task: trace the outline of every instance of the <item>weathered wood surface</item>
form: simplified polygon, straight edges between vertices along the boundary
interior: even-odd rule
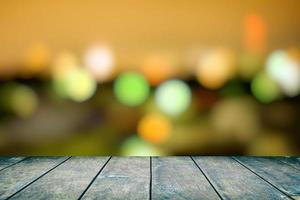
[[[237,157],[236,159],[242,163],[252,171],[277,188],[281,191],[290,196],[296,198],[300,199],[300,171],[286,164],[275,158],[259,157]]]
[[[24,159],[26,158],[24,157],[0,157],[0,171],[19,162],[23,160]]]
[[[288,197],[270,185],[234,160],[229,157],[194,157],[195,160],[199,166],[203,171],[214,186],[223,199],[288,199]]]
[[[300,178],[299,157],[70,157],[0,157],[0,199],[143,199],[242,199],[300,199]]]
[[[150,157],[113,157],[103,170],[83,197],[82,199],[121,199],[134,199],[138,200],[149,199],[150,183]]]
[[[203,199],[220,199],[216,193],[209,183],[190,157],[154,157],[152,160],[152,199],[185,199],[196,200],[200,198]]]
[[[93,178],[108,159],[108,157],[73,157],[65,163],[59,166],[51,173],[47,174],[25,189],[17,194],[11,199],[36,199],[34,200],[43,199],[77,199],[83,192],[89,184]]]
[[[31,158],[24,160],[24,161],[5,169],[0,172],[0,199],[5,199],[8,197],[21,190],[29,184],[34,181],[47,172],[68,158],[62,157],[57,157],[41,158],[35,157],[37,158]]]
[[[279,160],[295,168],[296,169],[300,170],[300,158],[298,157],[283,157],[279,158]]]

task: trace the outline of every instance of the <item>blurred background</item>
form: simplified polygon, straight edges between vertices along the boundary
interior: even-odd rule
[[[77,0],[45,1],[31,0],[23,1],[12,0],[0,2],[0,155],[224,155],[300,155],[300,13],[300,0],[246,0],[242,1],[234,0],[163,0],[142,1],[138,0],[91,0],[81,1]]]

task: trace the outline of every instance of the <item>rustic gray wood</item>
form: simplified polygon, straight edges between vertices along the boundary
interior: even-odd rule
[[[287,199],[289,198],[253,173],[244,167],[234,160],[228,157],[194,157],[195,160],[200,167],[214,186],[223,199],[274,199]]]
[[[15,199],[109,199],[214,199],[292,199],[300,199],[300,181],[299,158],[295,157],[151,157],[71,157],[34,157],[30,158],[18,157],[0,157],[0,199],[10,198]]]
[[[12,199],[70,199],[78,199],[79,197],[95,176],[99,170],[105,163],[108,159],[108,157],[73,157],[58,167],[54,170],[50,172],[22,191],[13,197]]]
[[[64,157],[36,157],[34,158],[30,158],[23,161],[17,164],[5,169],[0,172],[0,199],[5,199],[21,189],[39,177],[43,174],[57,165],[68,158]]]
[[[191,200],[206,199],[220,199],[205,177],[197,167],[193,161],[190,157],[154,157],[152,160],[152,199],[187,199]]]
[[[246,166],[251,170],[256,173],[264,179],[285,193],[289,195],[294,198],[300,199],[300,171],[290,166],[283,163],[279,160],[275,158],[259,157],[237,157],[236,159],[238,160]]]
[[[149,199],[149,192],[150,172],[149,168],[150,164],[150,157],[113,157],[108,163],[100,174],[91,186],[87,191],[83,197],[83,199],[107,199],[109,200],[114,199],[118,199],[122,200],[127,199],[135,199],[140,200]]]
[[[299,170],[300,170],[300,157],[282,157],[277,159],[279,159],[279,160]]]
[[[22,161],[25,157],[0,157],[0,171],[18,162]]]

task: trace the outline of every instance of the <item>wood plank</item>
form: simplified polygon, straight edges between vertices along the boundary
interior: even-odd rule
[[[72,157],[72,158],[41,178],[30,186],[13,197],[12,199],[70,199],[78,199],[79,197],[89,184],[98,172],[101,167],[105,164],[109,157]]]
[[[90,187],[82,198],[83,199],[121,199],[119,200],[128,199],[139,199],[137,200],[149,199],[149,192],[150,170],[149,166],[150,164],[150,157],[113,157],[106,166]]]
[[[190,157],[154,157],[152,160],[152,199],[189,199],[193,200],[202,199],[220,199],[205,177],[198,168]]]
[[[234,160],[228,157],[193,157],[202,170],[207,177],[214,186],[223,199],[288,199],[288,197],[266,182],[244,167]]]
[[[35,157],[31,158],[24,160],[24,161],[5,169],[0,172],[0,199],[5,199],[10,196],[17,192],[38,178],[44,173],[56,166],[63,161],[67,159],[67,157]]]
[[[299,170],[300,170],[300,157],[281,157],[280,160],[281,161]]]
[[[0,171],[18,162],[22,161],[25,157],[0,157]]]
[[[276,187],[285,193],[295,198],[300,199],[300,171],[295,169],[292,167],[281,162],[275,157],[271,158],[263,157],[237,157],[235,158],[246,166],[251,170]]]

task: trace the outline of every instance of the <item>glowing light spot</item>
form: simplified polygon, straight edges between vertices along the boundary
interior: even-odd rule
[[[204,86],[210,89],[215,89],[219,88],[224,85],[225,82],[229,79],[235,74],[236,70],[234,62],[234,56],[232,52],[228,50],[224,49],[218,49],[213,51],[209,51],[203,54],[200,58],[198,63],[197,70],[196,74],[199,82]]]
[[[234,141],[244,143],[248,143],[257,134],[260,129],[258,117],[259,115],[259,111],[257,105],[253,99],[242,97],[236,97],[234,98],[229,98],[218,102],[213,108],[210,117],[210,122],[214,130],[216,135],[214,138],[219,142],[226,143],[230,143]]]
[[[279,97],[280,95],[280,89],[276,83],[265,73],[260,73],[254,78],[251,84],[251,88],[252,92],[256,98],[260,101],[264,103],[269,103],[273,101]]]
[[[125,105],[130,106],[137,106],[141,104],[146,100],[149,95],[150,89],[149,85],[145,78],[140,74],[135,72],[126,72],[128,73],[121,74],[117,79],[114,84],[114,91],[116,96],[119,101]]]
[[[267,61],[267,72],[270,76],[272,78],[277,82],[285,94],[291,97],[298,95],[300,91],[300,63],[297,59],[292,57],[286,52],[282,50],[278,50],[278,51],[273,52],[269,57]]]
[[[93,94],[95,93],[97,84],[93,77],[83,68],[78,68],[73,70],[67,75],[65,85],[68,96],[73,100],[78,102],[82,102],[87,100],[92,97]]]
[[[70,52],[62,52],[55,58],[53,64],[52,68],[53,84],[55,92],[61,97],[66,98],[68,97],[67,84],[67,78],[71,71],[75,70],[80,67],[79,66],[79,62],[75,55]]]
[[[288,139],[284,133],[280,132],[272,131],[268,130],[264,130],[260,135],[253,140],[247,145],[248,147],[247,154],[255,156],[260,155],[268,155],[272,156],[285,155],[290,155],[295,154],[293,147],[293,146]]]
[[[32,115],[37,108],[38,106],[38,98],[35,92],[30,88],[24,85],[15,85],[10,89],[12,89],[9,96],[9,103],[10,107],[15,114],[21,117],[28,117]]]
[[[94,46],[87,50],[86,55],[85,53],[84,63],[87,68],[94,77],[100,82],[108,80],[112,75],[114,68],[113,70],[114,64],[114,57],[112,52],[109,48],[102,46]]]
[[[238,73],[240,77],[246,80],[250,80],[263,68],[264,64],[264,60],[262,56],[258,54],[250,53],[243,53],[243,54],[239,56],[238,69]]]
[[[48,48],[42,43],[37,43],[32,46],[26,51],[25,58],[25,66],[23,72],[24,75],[30,75],[44,71],[49,64],[50,58],[50,52]]]
[[[172,60],[169,56],[155,55],[151,55],[146,58],[143,62],[140,69],[143,74],[144,74],[146,78],[150,83],[152,85],[157,85],[163,81],[164,81],[174,75],[176,70],[174,64],[173,66]]]
[[[155,94],[155,99],[156,103],[161,110],[165,113],[173,116],[178,115],[182,113],[187,109],[191,102],[191,91],[187,84],[182,81],[178,80],[171,80],[165,82],[158,87]]]
[[[155,147],[145,141],[142,140],[135,136],[134,136],[132,137],[131,137],[124,142],[121,147],[121,154],[124,156],[160,156],[164,154]]]
[[[139,123],[138,128],[138,132],[139,136],[145,140],[146,140],[153,143],[161,143],[166,141],[170,136],[172,127],[170,121],[165,117],[161,115],[155,114],[151,114],[144,117],[143,117]]]
[[[265,50],[266,46],[267,28],[266,24],[264,20],[261,16],[256,14],[254,14],[246,16],[244,23],[244,44],[246,49],[251,52],[261,52]]]

